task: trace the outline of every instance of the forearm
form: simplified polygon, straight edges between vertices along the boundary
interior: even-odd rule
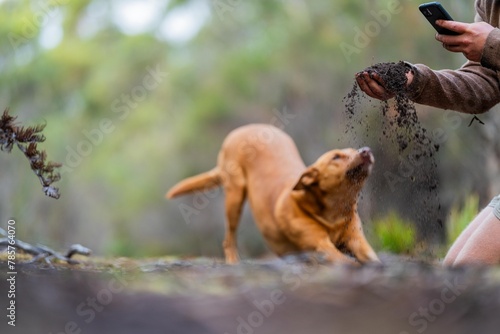
[[[412,65],[414,73],[413,80],[408,88],[408,94],[410,99],[417,103],[431,106],[443,109],[449,109],[466,113],[474,114],[486,112],[495,105],[500,102],[500,89],[498,77],[496,71],[485,68],[476,63],[469,62],[465,66],[458,70],[445,70],[435,71],[422,64]]]

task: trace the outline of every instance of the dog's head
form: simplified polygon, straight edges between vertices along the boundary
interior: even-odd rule
[[[356,201],[358,194],[371,171],[374,161],[374,157],[369,148],[365,147],[358,150],[352,149],[333,150],[328,152],[323,155],[313,164],[306,169],[293,189],[292,194],[296,197],[303,197],[302,203],[307,203],[316,206],[319,211],[330,203],[342,201],[347,205]]]

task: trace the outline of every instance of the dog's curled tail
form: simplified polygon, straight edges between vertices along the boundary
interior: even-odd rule
[[[214,188],[220,186],[222,183],[222,179],[220,175],[219,168],[215,166],[215,168],[207,172],[185,179],[181,181],[172,187],[167,193],[165,197],[169,199],[192,192],[197,191]]]

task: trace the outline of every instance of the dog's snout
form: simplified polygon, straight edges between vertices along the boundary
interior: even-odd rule
[[[371,153],[371,149],[368,147],[363,147],[359,149],[358,152],[363,155],[366,155]]]
[[[363,147],[358,150],[358,151],[362,158],[365,162],[373,163],[374,161],[373,155],[370,148],[368,147]]]

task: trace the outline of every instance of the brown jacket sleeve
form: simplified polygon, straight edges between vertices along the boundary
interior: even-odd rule
[[[443,70],[435,71],[422,64],[410,65],[414,73],[414,78],[408,89],[408,96],[417,103],[428,105],[443,109],[449,109],[472,114],[486,112],[500,101],[500,87],[498,69],[500,69],[500,30],[496,28],[488,36],[482,57],[481,63],[469,61],[457,70]],[[488,1],[476,1],[476,21],[485,21],[497,27],[500,12],[500,4],[493,12],[493,3],[499,3],[491,0],[487,6]]]
[[[500,70],[500,29],[497,28],[490,32],[487,38],[486,42],[481,59],[481,65],[488,68],[498,71]]]

